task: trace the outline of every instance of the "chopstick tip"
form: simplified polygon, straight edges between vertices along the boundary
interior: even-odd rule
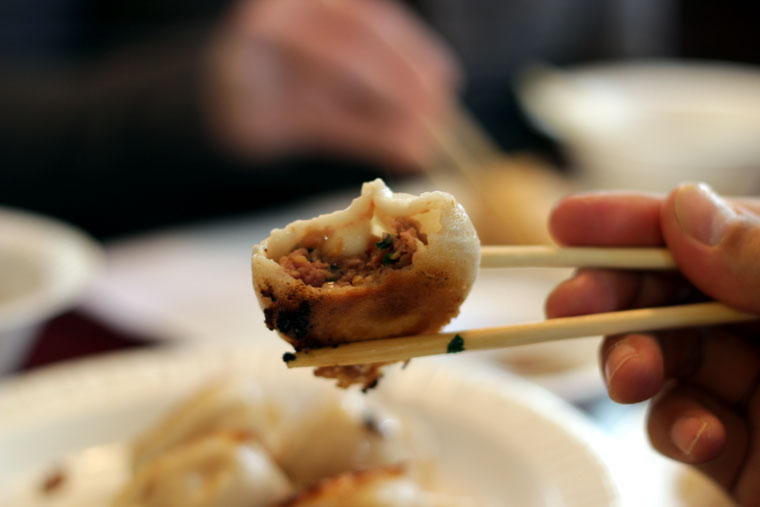
[[[315,357],[311,354],[309,350],[302,350],[304,351],[289,352],[283,353],[282,359],[288,369],[300,368],[314,366],[319,366],[322,364],[315,364]]]
[[[282,359],[284,363],[289,367],[287,368],[291,368],[293,367],[292,363],[297,360],[297,355],[291,352],[286,352],[282,355]]]

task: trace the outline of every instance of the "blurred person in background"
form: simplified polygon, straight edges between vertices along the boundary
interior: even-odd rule
[[[431,159],[434,148],[422,120],[437,122],[459,94],[505,149],[551,151],[551,145],[527,125],[511,90],[514,77],[525,64],[539,59],[560,65],[603,58],[672,55],[679,44],[700,55],[701,49],[675,39],[688,33],[689,20],[717,19],[712,9],[674,0],[539,0],[531,2],[484,0],[417,0],[401,3],[390,0],[288,0],[95,2],[90,0],[7,0],[0,10],[0,203],[33,209],[69,220],[102,237],[225,213],[248,211],[313,192],[330,190],[376,176],[408,173]],[[739,12],[732,17],[739,25],[744,18]]]
[[[441,43],[401,5],[382,1],[247,0],[222,6],[223,2],[94,2],[70,0],[49,0],[40,3],[10,2],[1,7],[11,13],[2,16],[0,104],[0,202],[30,208],[65,218],[101,236],[228,211],[245,211],[313,191],[333,189],[345,183],[370,178],[371,171],[328,160],[298,160],[300,154],[340,155],[347,161],[363,161],[398,172],[418,165],[430,149],[421,119],[438,121],[459,80],[456,64]]]

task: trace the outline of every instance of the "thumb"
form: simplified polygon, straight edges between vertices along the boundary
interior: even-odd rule
[[[681,185],[668,195],[661,216],[661,224],[664,238],[682,273],[699,289],[706,294],[729,305],[748,311],[760,313],[760,218],[750,210],[730,203],[720,197],[705,183]]]

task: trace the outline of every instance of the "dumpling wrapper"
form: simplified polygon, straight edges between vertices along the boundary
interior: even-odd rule
[[[292,494],[292,486],[282,470],[274,462],[262,445],[253,437],[245,433],[225,431],[206,435],[164,452],[140,468],[114,499],[111,507],[167,507],[172,506],[195,507],[269,507],[283,500]]]
[[[480,242],[468,215],[450,194],[442,192],[427,192],[419,196],[392,192],[381,179],[363,184],[361,194],[348,208],[308,220],[298,220],[281,229],[274,229],[269,237],[253,248],[252,261],[253,284],[268,327],[275,330],[298,350],[321,347],[350,342],[435,332],[456,316],[476,277],[480,261]],[[296,249],[307,235],[322,234],[325,240],[320,248],[327,256],[359,256],[386,233],[395,234],[399,219],[416,223],[427,242],[417,239],[411,265],[397,269],[385,269],[370,283],[343,286],[327,283],[319,288],[292,277],[277,261]]]
[[[272,455],[296,487],[313,483],[324,478],[355,470],[374,468],[408,461],[411,457],[413,439],[408,426],[397,417],[382,407],[368,403],[367,398],[358,393],[351,392],[333,396],[320,396],[297,421],[293,421],[285,430],[289,437],[279,451]]]
[[[267,398],[261,386],[254,383],[219,379],[204,386],[168,411],[162,418],[137,437],[133,445],[132,460],[133,469],[136,470],[158,457],[176,448],[209,434],[224,432],[252,432],[270,452],[278,447],[278,436],[274,429],[281,425],[284,414],[282,409],[275,403]]]

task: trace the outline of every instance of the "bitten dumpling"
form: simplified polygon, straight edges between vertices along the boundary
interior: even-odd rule
[[[381,179],[363,184],[361,194],[347,209],[292,223],[282,229],[274,229],[269,237],[253,248],[252,265],[254,287],[269,328],[275,329],[298,350],[321,347],[356,341],[435,332],[456,316],[475,279],[480,261],[480,244],[474,228],[463,207],[449,193],[429,192],[418,196],[391,192]],[[379,375],[378,365],[318,368],[317,374],[338,378],[342,387],[355,383],[371,386]]]

